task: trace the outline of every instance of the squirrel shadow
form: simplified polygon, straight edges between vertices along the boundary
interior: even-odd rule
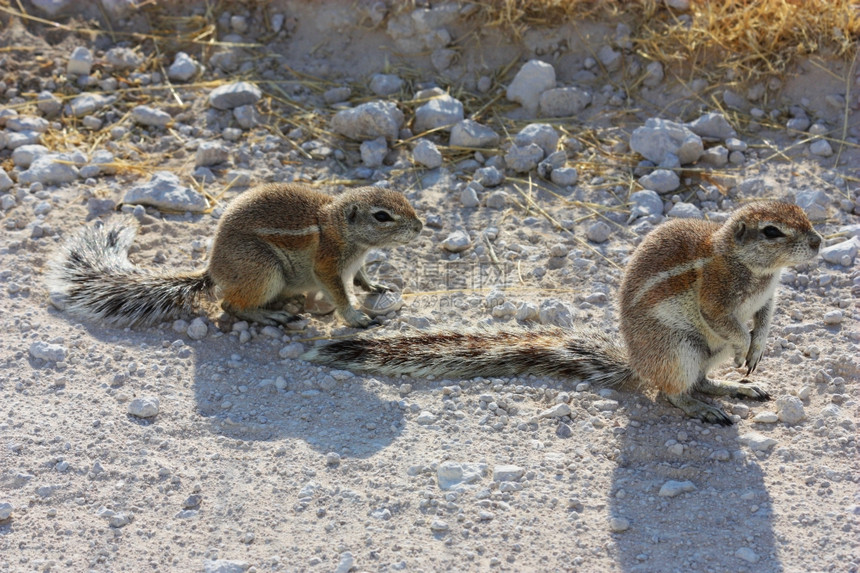
[[[629,397],[630,405],[625,425],[617,429],[619,452],[613,472],[609,503],[612,517],[628,519],[630,530],[612,533],[612,550],[623,571],[639,573],[663,572],[675,567],[689,571],[719,570],[769,572],[783,571],[775,541],[772,501],[765,484],[763,472],[753,453],[739,443],[738,426],[720,427],[684,418],[675,413],[662,415],[660,411],[671,407],[664,402],[642,409],[637,407],[642,398]],[[671,485],[666,482],[689,482],[694,488],[674,485],[683,491],[673,497],[668,495]]]
[[[275,443],[292,437],[302,440],[312,449],[322,454],[334,452],[344,457],[366,458],[390,445],[403,429],[403,414],[399,408],[373,391],[374,380],[359,376],[342,380],[331,379],[329,371],[322,373],[315,367],[293,360],[282,360],[277,353],[284,343],[260,336],[242,345],[234,335],[213,336],[212,331],[201,341],[192,341],[163,325],[154,329],[141,328],[123,332],[115,327],[83,323],[90,336],[108,345],[124,347],[128,355],[121,360],[135,361],[144,368],[130,374],[115,367],[102,376],[94,373],[96,379],[102,378],[112,396],[123,392],[131,397],[151,395],[161,398],[161,413],[145,422],[160,425],[168,418],[178,425],[241,441]],[[189,401],[171,399],[171,395],[185,395],[189,390],[193,396],[193,406],[187,411],[174,411],[175,407]],[[286,440],[282,454],[295,447]],[[165,358],[154,356],[161,350]],[[242,360],[232,360],[237,354]]]
[[[334,379],[329,372],[319,372],[318,368],[293,360],[281,360],[278,356],[279,345],[264,343],[264,336],[240,346],[233,336],[225,336],[218,339],[207,338],[203,344],[195,345],[194,391],[197,414],[207,419],[213,433],[240,440],[273,442],[287,438],[298,438],[314,450],[323,454],[333,452],[345,457],[365,458],[389,446],[403,429],[402,411],[373,391],[374,380],[359,376],[343,379]],[[237,363],[228,359],[225,373],[225,359],[235,353],[243,358]],[[248,379],[246,372],[253,371],[254,379]]]

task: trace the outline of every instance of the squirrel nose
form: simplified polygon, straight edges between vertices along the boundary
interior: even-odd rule
[[[818,250],[819,247],[821,243],[821,237],[818,233],[814,233],[810,238],[809,240],[809,244],[813,249]]]

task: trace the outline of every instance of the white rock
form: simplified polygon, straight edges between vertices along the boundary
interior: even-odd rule
[[[514,139],[515,146],[526,147],[531,144],[535,144],[539,146],[545,155],[550,155],[556,151],[559,139],[559,134],[552,125],[544,123],[533,123],[528,125],[518,132]]]
[[[722,113],[712,112],[701,116],[687,125],[692,132],[702,137],[711,139],[724,140],[736,137],[737,133]]]
[[[466,119],[458,123],[452,127],[449,142],[452,147],[479,148],[493,148],[497,147],[500,141],[499,135],[491,128],[478,123],[470,119]]]
[[[453,232],[442,241],[442,248],[450,252],[457,253],[464,251],[471,246],[471,240],[468,234],[461,230]]]
[[[828,218],[828,206],[830,202],[829,196],[823,190],[807,190],[805,191],[800,191],[795,194],[795,203],[802,208],[810,219],[815,222],[819,222]]]
[[[804,420],[806,417],[803,404],[799,397],[790,395],[782,395],[776,401],[777,413],[779,420],[787,424],[796,424]]]
[[[843,313],[840,309],[828,312],[823,315],[823,321],[825,325],[836,325],[841,323],[843,319]]]
[[[114,103],[116,100],[116,96],[108,96],[99,94],[87,93],[74,98],[69,102],[68,113],[76,117],[83,117]]]
[[[436,420],[436,416],[428,411],[421,411],[416,420],[417,423],[423,425],[429,425],[433,424]]]
[[[639,183],[647,190],[655,191],[658,193],[667,193],[675,190],[680,187],[680,179],[676,172],[666,169],[657,169],[640,178]]]
[[[116,70],[124,70],[135,69],[143,62],[143,58],[132,49],[125,47],[113,47],[105,53],[105,60]]]
[[[614,517],[610,519],[609,526],[611,531],[616,533],[620,533],[628,530],[630,526],[629,520],[625,518],[619,517]]]
[[[413,151],[413,161],[430,169],[434,169],[441,166],[443,162],[443,157],[435,143],[427,139],[422,138],[417,141]]]
[[[204,196],[189,187],[181,185],[179,177],[168,171],[156,171],[152,176],[149,182],[132,187],[123,198],[123,203],[146,205],[177,211],[183,211],[200,212],[208,208],[208,203]]]
[[[37,107],[45,116],[50,117],[59,114],[62,109],[62,101],[52,93],[48,91],[41,91],[37,97]]]
[[[404,85],[404,81],[399,76],[391,74],[375,74],[371,77],[370,88],[373,93],[379,96],[385,96],[394,94],[400,91]]]
[[[720,145],[709,148],[705,151],[700,158],[700,162],[717,167],[725,166],[729,161],[729,152],[727,148],[721,145]]]
[[[208,326],[202,317],[197,317],[192,320],[187,329],[186,333],[192,340],[202,340],[208,333]]]
[[[220,559],[214,560],[207,560],[209,559],[203,561],[203,573],[244,573],[250,566],[250,564],[244,561]]]
[[[735,556],[747,562],[752,563],[756,563],[760,560],[758,556],[752,549],[745,547],[741,547],[735,552]]]
[[[41,133],[47,130],[49,123],[46,119],[40,117],[27,115],[16,115],[8,118],[6,122],[7,129],[20,132],[25,131],[33,131]]]
[[[494,166],[488,166],[476,170],[472,179],[485,187],[495,187],[501,184],[505,180],[505,176],[503,172]]]
[[[148,397],[135,398],[128,404],[128,413],[136,417],[143,418],[150,418],[156,416],[159,412],[159,401],[157,397]]]
[[[348,573],[353,568],[355,564],[355,560],[351,552],[347,551],[342,553],[341,553],[339,562],[337,566],[334,571],[334,573]]]
[[[82,46],[78,46],[73,51],[67,64],[67,73],[71,75],[82,76],[90,75],[93,60],[92,54],[88,48]]]
[[[24,169],[28,168],[37,157],[49,154],[48,148],[42,145],[36,144],[18,146],[12,153],[12,160],[15,165]]]
[[[570,406],[566,403],[559,403],[550,408],[543,411],[538,414],[536,418],[556,418],[570,415],[571,410]]]
[[[262,92],[255,84],[242,81],[220,86],[209,93],[209,105],[220,110],[227,110],[244,105],[254,105],[262,96]]]
[[[175,57],[173,62],[169,67],[167,71],[168,78],[173,81],[177,81],[182,82],[187,81],[194,77],[200,70],[200,64],[193,58],[184,52],[178,52]]]
[[[667,214],[668,217],[673,218],[689,218],[702,219],[703,217],[701,210],[693,204],[689,203],[679,202],[674,205]]]
[[[471,208],[477,207],[480,203],[476,190],[471,186],[466,186],[461,193],[460,198],[461,203],[464,207]]]
[[[469,484],[478,481],[481,477],[486,465],[482,464],[450,461],[441,462],[437,467],[437,478],[440,489],[445,490],[450,490],[465,484]]]
[[[516,318],[519,322],[537,321],[540,317],[539,308],[533,303],[525,302],[520,304],[517,311]]]
[[[537,167],[538,164],[544,155],[544,151],[536,143],[531,143],[526,146],[512,145],[505,155],[505,164],[511,169],[519,173],[526,173]]]
[[[144,105],[140,105],[133,108],[131,115],[132,119],[138,124],[146,126],[165,127],[172,121],[172,117],[166,112]]]
[[[132,515],[128,513],[122,512],[117,512],[109,517],[109,523],[110,527],[117,528],[121,528],[129,524],[132,520]]]
[[[578,172],[576,168],[570,167],[562,167],[555,169],[553,169],[550,175],[550,180],[555,184],[561,186],[568,186],[576,184],[578,180]]]
[[[663,207],[663,201],[655,191],[649,190],[634,192],[630,197],[633,207],[631,211],[631,220],[641,216],[658,216],[662,215]]]
[[[541,324],[549,324],[559,326],[570,326],[574,323],[571,311],[567,304],[557,299],[549,299],[541,303],[538,313],[538,319]]]
[[[4,521],[10,518],[12,514],[13,508],[12,504],[3,501],[0,505],[0,521]]]
[[[414,131],[419,133],[443,127],[442,131],[448,131],[456,124],[464,120],[464,112],[463,103],[447,94],[434,98],[419,107],[415,110]]]
[[[614,50],[610,45],[603,45],[598,49],[597,58],[609,73],[619,70],[622,62],[622,54],[618,51]]]
[[[383,101],[366,102],[354,108],[342,110],[335,114],[331,121],[332,130],[342,135],[358,141],[373,139],[381,136],[390,141],[396,140],[404,120],[403,114],[393,102]]]
[[[662,64],[657,61],[651,61],[646,67],[645,75],[643,79],[643,84],[648,87],[656,87],[664,80],[664,69]]]
[[[27,170],[20,173],[18,177],[19,184],[28,185],[37,182],[47,185],[54,185],[73,182],[77,180],[80,172],[76,166],[68,163],[69,159],[65,156],[52,154],[46,154],[38,157],[32,162]]]
[[[555,88],[546,90],[540,95],[539,102],[541,115],[545,117],[572,117],[577,115],[591,103],[592,97],[590,93],[575,87],[567,87],[565,88]]]
[[[376,168],[383,165],[383,161],[389,150],[387,144],[385,137],[380,137],[364,141],[360,144],[360,155],[365,166],[372,168]]]
[[[701,138],[684,125],[667,120],[656,118],[649,118],[644,125],[633,131],[630,140],[630,148],[656,164],[663,164],[669,154],[676,155],[682,165],[693,163],[702,155],[704,148]]]
[[[430,529],[435,532],[441,533],[445,532],[449,530],[449,525],[446,521],[436,518],[434,518],[430,525]]]
[[[50,362],[60,362],[65,360],[68,352],[67,348],[60,344],[54,344],[41,341],[32,342],[29,348],[29,352],[32,357]]]
[[[778,417],[776,413],[768,411],[760,412],[754,416],[752,421],[755,423],[770,424],[776,423],[778,421]]]
[[[503,209],[507,204],[508,194],[504,191],[499,190],[492,193],[487,197],[486,203],[488,208],[497,209]]]
[[[299,342],[292,342],[281,348],[279,352],[279,356],[283,359],[296,359],[300,357],[305,351],[304,345]]]
[[[0,166],[0,192],[4,192],[8,190],[13,187],[14,183],[4,169]]]
[[[860,237],[852,237],[851,239],[832,245],[821,250],[821,256],[827,262],[833,264],[845,264],[844,261],[848,260],[848,266],[852,263],[857,254],[860,249]]]
[[[524,475],[525,469],[516,465],[502,464],[503,465],[498,465],[493,468],[493,481],[504,482],[517,481]]]
[[[658,495],[662,497],[675,497],[683,493],[694,492],[697,488],[691,481],[678,481],[670,480],[663,484],[660,489]]]
[[[599,244],[607,241],[611,235],[612,229],[605,221],[598,221],[591,224],[586,231],[586,237],[591,241]]]
[[[532,114],[537,112],[539,105],[539,98],[542,93],[555,87],[556,79],[555,71],[552,65],[538,60],[531,60],[522,66],[506,90],[507,99],[521,104],[524,108]]]
[[[827,140],[822,139],[812,142],[809,148],[811,153],[814,155],[824,157],[829,157],[833,154],[833,150],[830,144]]]
[[[752,451],[767,451],[777,444],[777,440],[765,436],[756,432],[748,432],[739,437],[740,442],[746,444]]]

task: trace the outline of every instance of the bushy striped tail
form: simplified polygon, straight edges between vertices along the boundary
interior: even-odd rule
[[[66,310],[75,315],[119,325],[152,324],[193,310],[200,294],[211,291],[213,284],[206,271],[175,275],[158,275],[134,265],[128,260],[128,250],[136,236],[137,224],[129,218],[105,224],[98,223],[85,228],[67,241],[57,259],[52,262],[47,279],[48,286],[55,300]]]
[[[638,379],[629,366],[625,349],[604,333],[593,329],[541,327],[537,328],[471,330],[465,331],[440,330],[410,334],[395,334],[379,337],[365,335],[359,338],[339,341],[309,351],[301,357],[305,360],[345,369],[388,375],[402,374],[417,377],[452,378],[494,377],[531,375],[571,378],[591,382],[598,386],[621,386]]]

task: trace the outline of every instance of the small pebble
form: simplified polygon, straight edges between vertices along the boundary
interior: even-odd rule
[[[611,531],[617,533],[623,532],[628,530],[630,526],[629,520],[625,518],[621,517],[614,517],[610,519],[609,527]]]
[[[155,397],[145,397],[141,398],[136,398],[129,403],[128,408],[128,413],[135,417],[144,418],[150,418],[156,416],[159,412],[159,400]]]

